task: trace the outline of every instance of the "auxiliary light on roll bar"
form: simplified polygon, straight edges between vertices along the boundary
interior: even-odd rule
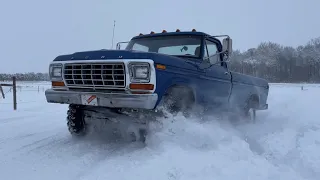
[[[180,29],[176,29],[175,33],[176,32],[181,32]],[[197,32],[196,29],[192,29],[191,33],[192,32]],[[167,33],[167,31],[165,30],[163,30],[162,33]],[[151,31],[150,34],[155,34],[155,32],[153,31]],[[142,36],[144,34],[140,33],[139,36]]]

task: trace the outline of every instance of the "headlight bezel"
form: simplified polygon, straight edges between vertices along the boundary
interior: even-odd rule
[[[49,70],[49,75],[51,80],[56,80],[60,81],[64,79],[62,79],[63,75],[63,64],[61,63],[52,63],[51,65],[50,63]],[[60,69],[60,75],[58,75],[54,74],[55,70],[53,69]]]
[[[128,65],[129,67],[130,81],[134,83],[149,83],[151,79],[151,68],[149,63],[145,62],[132,62]],[[143,78],[139,77],[136,76],[137,71],[135,70],[139,68],[146,68],[147,70],[147,77]]]

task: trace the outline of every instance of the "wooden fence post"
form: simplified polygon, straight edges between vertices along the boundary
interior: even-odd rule
[[[13,76],[13,106],[15,111],[17,108],[17,98],[16,93],[17,95],[16,90],[16,78],[17,77]]]
[[[5,97],[5,95],[3,91],[2,86],[9,87],[12,87],[13,93],[13,107],[15,111],[17,108],[17,93],[16,78],[17,77],[13,76],[13,83],[11,84],[0,84],[0,90],[3,97],[4,99]],[[10,88],[8,92],[10,91],[11,93],[11,88]]]
[[[3,91],[3,89],[0,83],[0,91],[2,95],[3,99],[5,99],[5,95]]]

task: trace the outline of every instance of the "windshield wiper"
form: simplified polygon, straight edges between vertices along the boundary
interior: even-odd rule
[[[199,57],[192,55],[175,55],[173,56],[182,57],[186,57],[195,58],[199,58]]]

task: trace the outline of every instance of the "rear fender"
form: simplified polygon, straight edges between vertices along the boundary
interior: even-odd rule
[[[246,107],[248,100],[253,96],[257,96],[259,101],[260,101],[260,97],[258,92],[259,92],[258,87],[251,85],[242,83],[234,82],[233,85],[232,92],[229,99],[229,103],[232,109],[236,108],[242,108]]]

